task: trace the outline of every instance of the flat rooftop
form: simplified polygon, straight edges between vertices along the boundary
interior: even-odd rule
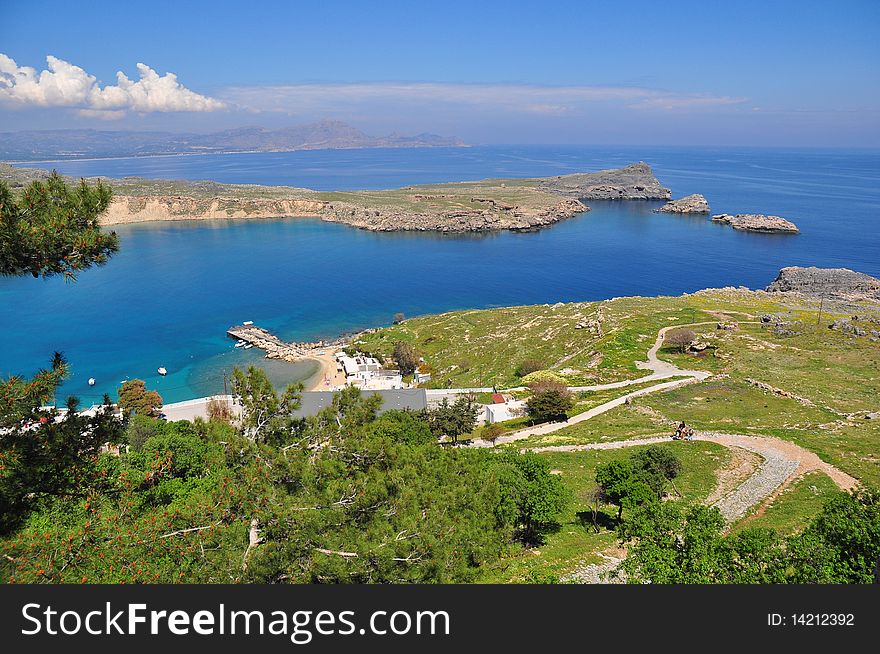
[[[391,389],[389,390],[362,390],[363,396],[380,395],[383,401],[378,413],[390,410],[395,410],[407,409],[417,411],[427,408],[427,397],[425,389]],[[301,408],[293,414],[301,417],[316,416],[321,410],[331,405],[335,393],[331,391],[311,391],[301,393]]]

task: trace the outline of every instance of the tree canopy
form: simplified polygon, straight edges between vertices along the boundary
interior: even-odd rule
[[[118,248],[117,234],[104,232],[99,228],[98,217],[109,205],[111,198],[111,188],[99,181],[92,185],[83,180],[76,186],[70,185],[54,170],[46,181],[33,181],[16,198],[5,182],[0,181],[0,275],[15,276],[29,274],[35,277],[47,277],[60,274],[71,279],[78,272],[93,266],[104,264]]]
[[[544,422],[567,419],[567,413],[575,404],[570,392],[565,389],[551,388],[533,393],[526,402],[526,408],[529,418],[534,422]]]
[[[162,399],[157,391],[146,389],[145,381],[138,379],[125,381],[118,390],[118,405],[127,415],[134,414],[149,417],[157,417],[162,406]]]
[[[453,443],[457,443],[459,437],[474,431],[478,410],[475,400],[470,395],[462,395],[457,398],[455,402],[451,404],[444,398],[438,407],[425,411],[424,415],[428,425],[436,439],[449,438]]]
[[[849,493],[840,491],[802,533],[784,538],[767,528],[749,528],[733,535],[724,535],[726,526],[718,509],[699,506],[685,506],[678,502],[648,503],[637,510],[618,527],[621,540],[629,545],[629,555],[621,566],[629,581],[672,584],[691,583],[870,583],[878,581],[880,561],[880,492],[870,489],[862,489]]]
[[[393,356],[399,368],[400,372],[404,375],[412,375],[418,367],[420,362],[420,358],[414,347],[409,343],[401,341],[395,343]]]
[[[364,396],[355,388],[344,389],[319,415],[297,423],[285,421],[284,412],[297,404],[294,392],[285,404],[275,391],[262,387],[260,372],[246,371],[237,377],[252,390],[238,429],[222,421],[166,423],[141,417],[128,424],[144,439],[140,450],[98,455],[86,465],[78,459],[70,461],[66,476],[82,480],[79,494],[42,496],[27,517],[1,542],[0,575],[18,582],[363,582],[460,582],[472,580],[481,568],[522,542],[536,542],[557,523],[568,496],[541,456],[437,446],[424,415],[397,410],[378,415],[378,396]],[[282,419],[270,428],[265,420],[272,413]]]

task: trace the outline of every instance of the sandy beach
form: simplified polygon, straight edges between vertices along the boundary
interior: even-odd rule
[[[319,366],[318,371],[304,382],[305,390],[309,391],[332,390],[344,385],[346,380],[344,373],[339,370],[335,355],[339,348],[334,347],[309,350],[305,359],[317,362]]]

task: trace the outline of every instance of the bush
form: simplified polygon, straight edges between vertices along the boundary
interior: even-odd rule
[[[141,452],[147,440],[156,435],[161,431],[162,424],[153,418],[136,414],[130,418],[125,434],[131,452]]]
[[[686,351],[689,346],[696,340],[696,335],[693,330],[685,328],[680,328],[666,332],[663,343],[668,347],[678,348],[682,353]]]
[[[554,420],[567,419],[567,413],[574,405],[574,401],[570,393],[566,390],[560,390],[556,388],[551,388],[534,394],[526,401],[526,411],[533,422],[548,422]]]
[[[165,426],[164,433],[149,438],[144,445],[143,451],[148,461],[161,459],[170,454],[170,472],[171,476],[185,479],[202,475],[205,470],[207,445],[199,436],[194,433],[194,428],[188,423],[183,421],[176,423],[171,423]]]
[[[535,358],[528,358],[519,364],[514,372],[517,377],[524,377],[534,372],[542,370],[545,368],[545,363],[541,359]]]
[[[567,393],[567,384],[558,381],[553,379],[538,379],[530,382],[528,385],[529,390],[534,394],[535,394],[550,390],[555,390],[563,393]]]
[[[393,355],[402,375],[412,375],[415,371],[420,363],[418,354],[415,349],[411,344],[399,341],[395,344],[394,353]]]
[[[563,386],[567,385],[567,380],[559,374],[549,370],[540,370],[527,374],[522,378],[522,382],[527,386],[537,382],[554,382]]]
[[[230,404],[226,400],[222,400],[215,398],[211,398],[206,405],[206,411],[209,421],[220,421],[228,424],[231,423],[234,417]]]

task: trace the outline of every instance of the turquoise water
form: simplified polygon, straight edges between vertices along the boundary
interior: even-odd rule
[[[714,224],[704,217],[683,217],[652,213],[658,202],[591,203],[593,211],[538,232],[456,236],[432,234],[376,234],[316,220],[277,220],[162,223],[120,226],[121,250],[107,266],[82,273],[75,285],[60,280],[0,279],[0,318],[8,328],[0,345],[0,375],[33,373],[58,348],[70,358],[74,372],[61,391],[93,402],[127,378],[142,377],[169,402],[223,391],[223,373],[249,362],[267,366],[276,383],[310,377],[313,366],[266,362],[257,350],[234,349],[224,330],[248,319],[289,339],[310,340],[388,323],[399,310],[409,316],[461,308],[597,299],[626,295],[675,294],[712,286],[743,285],[762,288],[786,265],[844,266],[880,276],[880,152],[700,149],[533,147],[517,146],[455,149],[332,151],[66,162],[55,164],[63,173],[78,175],[141,176],[292,185],[316,188],[375,188],[501,176],[538,176],[615,166],[644,159],[676,197],[696,192],[706,194],[714,212],[779,214],[798,223],[803,233],[796,236],[749,234]],[[168,368],[168,377],[158,377],[158,366]],[[85,382],[91,376],[98,381],[92,389]]]

